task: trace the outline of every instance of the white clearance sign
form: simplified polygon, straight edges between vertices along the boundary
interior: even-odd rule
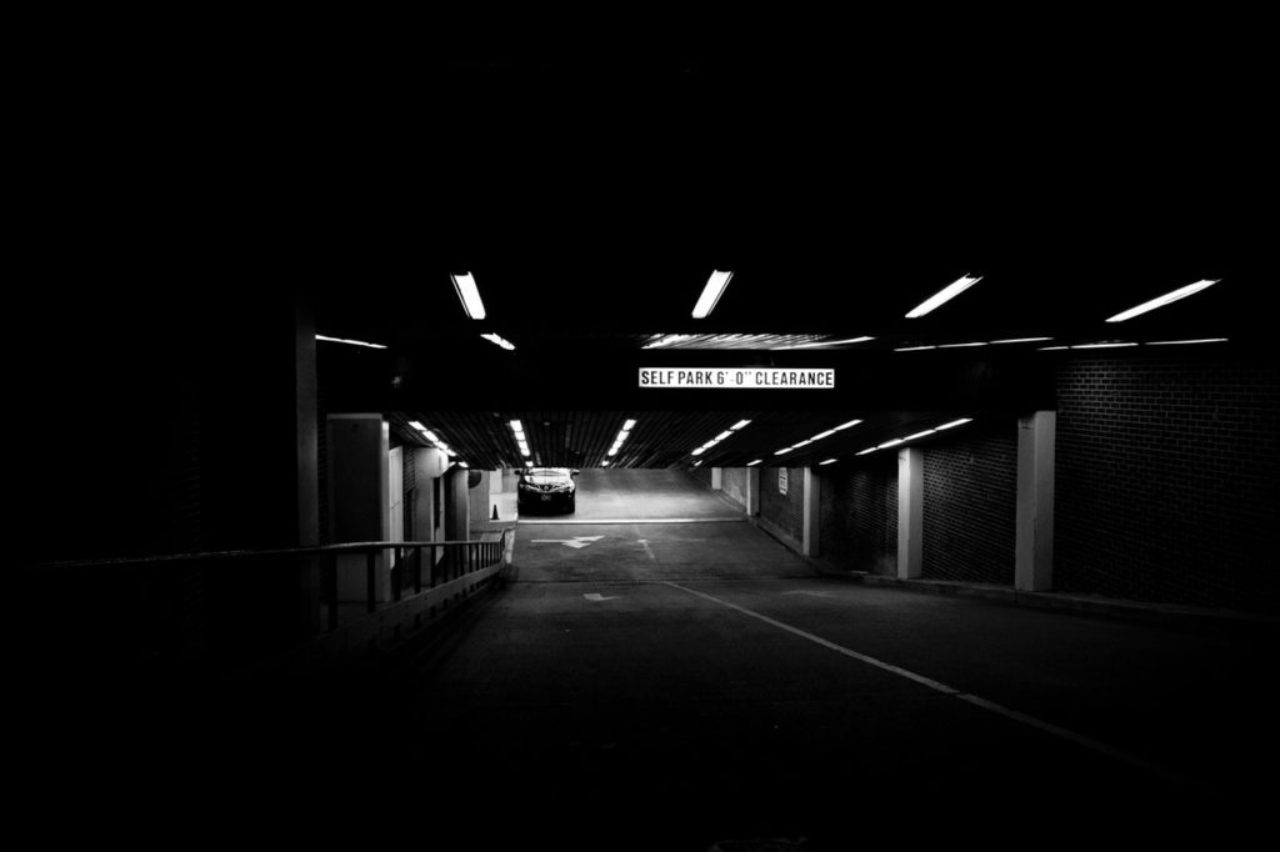
[[[750,389],[833,389],[835,385],[835,370],[827,368],[813,369],[753,368],[640,368],[639,373],[639,387],[646,388]]]

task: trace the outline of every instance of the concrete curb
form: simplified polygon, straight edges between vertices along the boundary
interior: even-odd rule
[[[1271,631],[1280,630],[1280,617],[1236,611],[1136,601],[1052,592],[1025,592],[1006,587],[948,581],[900,578],[842,569],[824,560],[808,558],[807,562],[822,576],[870,585],[894,587],[925,593],[974,597],[1005,603],[1011,605],[1171,624],[1175,623],[1233,627]]]

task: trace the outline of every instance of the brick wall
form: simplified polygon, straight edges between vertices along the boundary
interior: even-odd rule
[[[897,461],[894,452],[872,455],[852,466],[838,465],[832,472],[821,468],[820,546],[822,558],[843,568],[889,575],[896,573],[897,517]]]
[[[1057,369],[1059,404],[1057,458],[1055,586],[1059,589],[1155,601],[1273,611],[1280,610],[1280,585],[1276,569],[1278,501],[1277,439],[1280,432],[1280,383],[1276,364],[1242,359],[1209,361],[1171,359],[1096,359],[1067,361]]]
[[[722,489],[724,494],[744,507],[747,501],[747,490],[748,468],[724,468],[722,475]]]
[[[766,527],[791,538],[798,542],[803,536],[803,467],[786,468],[788,481],[787,495],[781,494],[779,489],[779,468],[764,468],[760,474],[760,518]]]
[[[924,444],[923,578],[1012,585],[1014,580],[1017,461],[1017,421],[1012,416],[995,423],[975,422]]]

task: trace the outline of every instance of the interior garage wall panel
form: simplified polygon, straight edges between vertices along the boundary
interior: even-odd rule
[[[1277,441],[1280,434],[1280,383],[1276,361],[1241,357],[1206,358],[1199,354],[1155,359],[1080,359],[1063,362],[1056,371],[1059,406],[1056,455],[1057,503],[1054,581],[1058,590],[1161,602],[1280,612],[1280,573],[1274,569],[1280,508]]]
[[[1017,421],[1010,415],[995,422],[976,421],[924,444],[923,578],[1003,585],[1014,585],[1017,466]]]
[[[820,530],[821,558],[841,568],[893,576],[896,572],[897,515],[898,507],[896,453],[875,454],[850,465],[822,471]]]

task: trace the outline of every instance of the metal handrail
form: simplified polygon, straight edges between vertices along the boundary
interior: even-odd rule
[[[322,634],[339,630],[339,609],[363,603],[367,614],[422,594],[435,593],[446,606],[454,596],[467,593],[475,584],[490,579],[508,557],[508,548],[514,531],[505,528],[495,540],[404,541],[372,541],[271,549],[213,551],[27,564],[23,569],[35,581],[52,569],[87,571],[84,577],[108,577],[112,568],[152,571],[152,579],[144,583],[158,582],[171,575],[181,577],[180,567],[203,566],[214,568],[210,577],[227,576],[222,569],[232,570],[235,564],[247,566],[259,560],[280,560],[299,567],[310,564],[319,587],[312,586],[319,595],[311,600],[321,607],[320,620],[313,626]],[[340,576],[356,582],[361,560],[364,564],[363,602],[357,585],[347,585],[347,599],[339,599]],[[390,589],[384,586],[379,600],[379,568],[389,572]],[[391,550],[393,558],[380,564],[379,554]],[[480,572],[484,575],[473,580],[469,576]],[[234,563],[219,567],[218,562]]]
[[[27,567],[43,569],[123,566],[128,565],[161,564],[168,562],[185,562],[284,556],[322,555],[328,553],[360,552],[370,548],[388,549],[393,547],[414,548],[428,548],[477,544],[495,544],[499,542],[478,540],[456,540],[452,541],[380,541],[358,542],[292,548],[216,551],[86,560],[75,560],[32,564]],[[499,541],[504,543],[509,530],[503,529]]]

